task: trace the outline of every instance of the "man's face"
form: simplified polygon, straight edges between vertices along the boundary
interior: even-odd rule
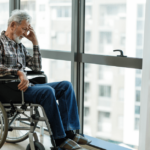
[[[16,43],[21,43],[21,41],[25,34],[26,36],[30,25],[30,23],[25,20],[24,20],[20,23],[22,24],[17,24],[15,29],[13,33],[13,38]]]

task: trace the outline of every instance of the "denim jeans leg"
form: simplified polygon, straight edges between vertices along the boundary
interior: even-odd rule
[[[59,102],[59,107],[60,113],[62,120],[65,131],[70,130],[75,130],[80,129],[80,127],[78,111],[77,103],[73,87],[71,83],[72,82],[67,81],[63,81],[61,82],[45,83],[45,84],[50,86],[54,88],[55,90],[56,98]]]
[[[57,102],[56,101],[55,93],[55,89],[47,85],[39,84],[34,85],[36,86],[28,87],[28,89],[24,93],[24,97],[26,102],[29,102],[42,105],[48,118],[53,134],[55,140],[56,139],[62,138],[66,136],[60,114]]]

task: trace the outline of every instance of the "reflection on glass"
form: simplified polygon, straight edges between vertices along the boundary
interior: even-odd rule
[[[139,134],[140,109],[140,99],[141,83],[142,71],[140,70],[116,67],[100,65],[90,64],[86,63],[84,71],[85,76],[84,77],[84,134],[94,137],[98,138],[121,145],[125,145],[130,147],[134,150],[138,150]],[[91,121],[88,120],[93,120]]]
[[[0,35],[1,33],[1,32],[5,30],[6,32],[7,28],[8,21],[9,15],[9,0],[1,0],[0,3],[0,12],[1,16],[0,27]]]
[[[118,49],[119,49],[123,50],[124,54],[128,56],[129,57],[135,57],[142,58],[143,44],[144,27],[145,15],[144,13],[145,9],[145,1],[140,2],[138,1],[134,2],[130,1],[125,1],[121,0],[117,2],[118,1],[111,0],[113,1],[97,0],[86,0],[85,15],[85,53],[97,54],[110,55],[116,55],[114,56],[118,55],[112,51]],[[130,15],[133,14],[135,15]]]
[[[72,6],[72,1],[70,0],[47,0],[43,1],[39,0],[21,0],[21,9],[23,10],[27,10],[32,17],[32,23],[31,23],[35,30],[39,43],[41,49],[61,50],[66,51],[71,51],[71,26]],[[26,47],[31,48],[32,48],[32,43],[25,39],[23,39],[23,43]]]

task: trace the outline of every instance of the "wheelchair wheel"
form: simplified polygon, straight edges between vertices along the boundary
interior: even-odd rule
[[[8,131],[8,121],[6,112],[2,104],[1,103],[0,101],[0,149],[2,147],[6,139]]]
[[[7,143],[18,143],[23,141],[27,139],[28,137],[28,135],[30,131],[28,130],[15,130],[11,131],[8,131],[8,134],[6,140]],[[25,114],[18,114],[14,120],[13,121],[10,127],[30,127],[30,122],[28,121],[21,121],[18,119],[23,118],[28,118],[29,116],[28,112],[23,113]]]
[[[35,141],[34,142],[35,150],[45,150],[44,146],[39,142]],[[26,149],[27,150],[31,150],[30,145],[29,143]]]

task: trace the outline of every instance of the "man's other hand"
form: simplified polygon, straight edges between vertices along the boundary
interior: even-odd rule
[[[18,71],[17,74],[19,77],[21,81],[19,85],[18,86],[18,90],[21,90],[22,91],[23,89],[24,93],[27,89],[29,85],[29,81],[28,78],[27,78],[25,73],[21,71]]]

